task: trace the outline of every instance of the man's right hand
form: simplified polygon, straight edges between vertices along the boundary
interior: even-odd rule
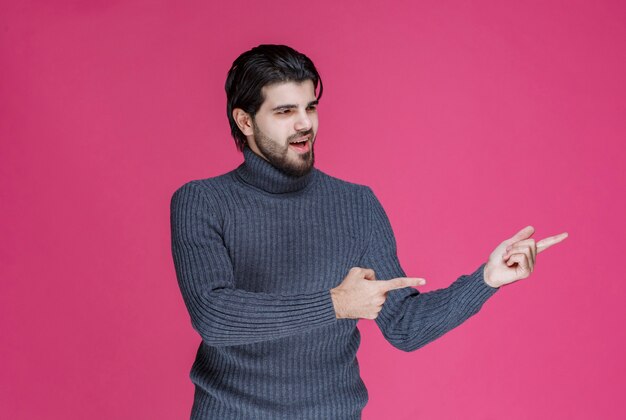
[[[352,267],[340,285],[330,290],[333,303],[337,318],[349,318],[354,319],[361,318],[373,320],[377,317],[382,308],[387,296],[387,292],[391,290],[408,287],[422,286],[426,283],[425,279],[417,278],[401,277],[382,281],[376,280],[374,270],[366,268],[356,267]]]

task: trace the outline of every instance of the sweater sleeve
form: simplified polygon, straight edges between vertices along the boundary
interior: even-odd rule
[[[179,286],[193,326],[206,344],[213,346],[239,345],[275,339],[304,332],[314,328],[331,324],[337,321],[329,289],[315,292],[291,294],[271,294],[245,291],[234,287],[234,272],[227,248],[224,243],[218,215],[211,207],[202,188],[192,181],[182,186],[173,194],[170,207],[171,241],[173,259]]]
[[[423,293],[413,288],[406,288],[390,291],[381,311],[376,319],[377,324],[387,341],[397,348],[407,352],[416,350],[451,330],[479,311],[485,301],[498,290],[487,285],[483,278],[484,262],[471,274],[461,276],[446,288]],[[388,218],[382,206],[370,188],[367,186],[367,194],[370,200],[372,212],[371,227],[371,234],[367,249],[363,256],[361,266],[371,268],[375,271],[377,278],[387,280],[393,278],[406,276],[397,258],[395,238]]]

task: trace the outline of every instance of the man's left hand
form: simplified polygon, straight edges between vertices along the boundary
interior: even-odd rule
[[[536,262],[537,254],[554,245],[562,241],[569,236],[567,233],[563,233],[543,239],[537,242],[530,237],[534,232],[533,226],[527,226],[512,237],[501,243],[490,255],[489,260],[484,269],[484,281],[490,286],[496,288],[529,277],[533,270]]]

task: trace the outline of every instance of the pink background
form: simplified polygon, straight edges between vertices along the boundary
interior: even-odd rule
[[[371,186],[385,207],[396,233],[400,260],[408,274],[428,278],[427,290],[440,288],[478,267],[499,243],[530,223],[536,228],[536,239],[566,231],[571,235],[565,242],[541,254],[533,277],[499,291],[469,322],[415,353],[402,353],[386,343],[372,321],[359,322],[363,337],[359,360],[370,397],[363,419],[618,419],[626,417],[626,352],[624,257],[625,252],[626,6],[620,1],[476,1],[383,2],[363,1],[276,2],[74,1],[2,1],[0,8],[0,219],[0,414],[6,419],[175,419],[188,417],[194,390],[187,376],[200,338],[192,329],[175,278],[169,243],[169,200],[174,190],[188,180],[223,174],[242,162],[228,131],[223,84],[230,64],[238,54],[260,43],[286,43],[309,55],[320,69],[326,89],[320,108],[320,129],[316,146],[317,167],[335,176]]]

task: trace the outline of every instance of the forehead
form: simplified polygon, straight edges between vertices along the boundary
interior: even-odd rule
[[[272,108],[280,105],[291,104],[305,105],[312,101],[316,100],[313,82],[310,80],[306,80],[301,82],[293,82],[293,81],[277,83],[265,86],[262,88],[262,92],[265,99],[262,106]]]

